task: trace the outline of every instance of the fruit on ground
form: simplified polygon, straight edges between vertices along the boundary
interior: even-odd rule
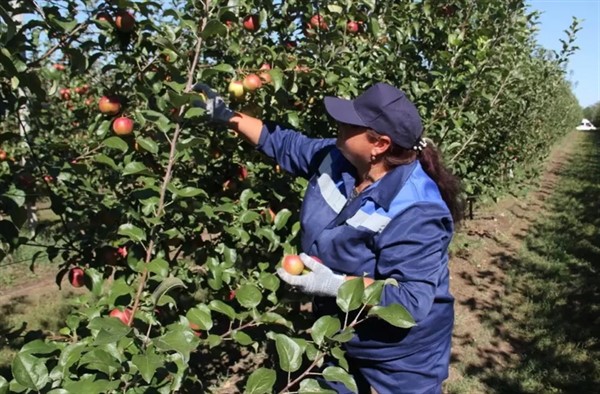
[[[128,308],[121,310],[117,308],[114,308],[109,314],[110,317],[113,317],[118,318],[122,322],[127,325],[128,325],[132,317],[132,310]]]
[[[84,270],[78,267],[75,267],[70,270],[68,275],[69,281],[73,287],[79,288],[80,287],[84,286],[84,277],[85,275]]]
[[[243,27],[248,31],[252,32],[256,32],[259,28],[259,20],[258,15],[247,15],[243,20]]]
[[[133,120],[127,117],[120,117],[116,119],[115,119],[112,126],[114,133],[118,135],[128,135],[132,133],[134,124]]]
[[[230,82],[228,87],[228,91],[232,96],[236,98],[240,98],[244,96],[244,87],[242,82],[240,81],[235,80]]]
[[[285,255],[282,261],[282,268],[288,273],[292,275],[301,275],[305,267],[304,264],[298,255]]]
[[[109,115],[114,115],[118,113],[121,109],[121,105],[120,101],[118,97],[112,96],[102,96],[99,101],[98,105],[100,112]]]
[[[244,78],[243,82],[243,86],[246,90],[250,91],[254,91],[262,86],[262,82],[260,77],[258,75],[254,74],[249,74]]]
[[[118,31],[127,33],[132,31],[134,27],[135,23],[135,19],[132,14],[124,10],[122,10],[117,13],[115,20],[115,25]]]

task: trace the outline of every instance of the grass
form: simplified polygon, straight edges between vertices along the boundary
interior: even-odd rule
[[[600,133],[589,133],[582,138],[582,142],[565,168],[561,169],[560,178],[553,193],[546,201],[546,211],[529,229],[519,258],[512,261],[508,273],[511,284],[509,295],[503,301],[500,313],[489,316],[487,323],[497,326],[503,326],[512,334],[513,344],[519,352],[521,362],[511,368],[482,377],[482,382],[491,389],[486,392],[509,393],[586,393],[597,392],[600,382]]]

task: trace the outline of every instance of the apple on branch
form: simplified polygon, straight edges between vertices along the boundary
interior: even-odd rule
[[[133,120],[127,117],[122,116],[114,120],[112,127],[115,134],[120,135],[128,135],[132,133],[134,124]]]

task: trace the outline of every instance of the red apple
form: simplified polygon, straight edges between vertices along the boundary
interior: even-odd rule
[[[100,99],[98,104],[100,112],[109,115],[114,115],[119,112],[121,108],[121,104],[119,99],[115,96],[102,96]]]
[[[240,166],[238,169],[238,179],[242,180],[242,181],[246,179],[248,176],[248,171],[246,167],[244,166]]]
[[[59,91],[59,92],[63,100],[69,100],[71,97],[70,89],[66,88],[64,88]]]
[[[348,21],[346,27],[346,31],[349,33],[357,33],[359,30],[359,24],[355,21]]]
[[[134,28],[135,23],[135,19],[132,14],[125,10],[120,10],[117,14],[115,21],[115,25],[118,30],[125,33],[131,32]]]
[[[325,23],[325,18],[321,15],[316,14],[312,16],[310,20],[310,24],[314,30],[315,29],[328,30],[328,26],[326,22]]]
[[[303,271],[305,267],[304,264],[298,255],[285,255],[282,261],[282,266],[284,270],[288,273],[292,275],[300,275]]]
[[[248,91],[253,91],[261,87],[262,86],[262,82],[259,76],[255,74],[249,74],[244,78],[243,83],[243,87]]]
[[[4,150],[0,150],[0,161],[2,161],[6,160],[7,156],[7,154]]]
[[[60,71],[64,71],[66,67],[62,64],[58,63],[56,65],[55,63],[53,67],[57,70]]]
[[[78,267],[75,267],[70,270],[68,274],[69,281],[73,287],[79,288],[80,287],[84,286],[84,278],[85,274],[84,270]]]
[[[127,325],[129,325],[129,323],[132,317],[132,310],[128,308],[127,308],[123,310],[122,311],[117,308],[114,308],[109,314],[110,317],[114,317],[119,319],[122,322]]]
[[[228,87],[228,91],[233,97],[238,98],[238,99],[243,97],[244,95],[244,86],[242,82],[240,81],[234,80],[230,82]]]
[[[252,32],[256,32],[259,28],[260,27],[259,23],[259,19],[258,15],[247,15],[243,20],[243,27],[248,31]]]
[[[128,135],[132,133],[134,124],[133,120],[129,118],[123,116],[114,120],[112,127],[115,134],[120,135]]]

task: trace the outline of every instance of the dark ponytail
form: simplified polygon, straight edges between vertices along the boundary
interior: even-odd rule
[[[427,139],[427,145],[419,152],[412,150],[403,148],[393,143],[387,151],[381,157],[386,168],[390,169],[402,165],[409,164],[418,158],[424,170],[433,180],[437,185],[440,191],[441,195],[451,214],[457,228],[464,216],[465,202],[462,193],[462,186],[459,178],[452,174],[450,170],[444,165],[441,154],[432,141]],[[381,135],[369,129],[368,134],[373,138],[377,138]]]

